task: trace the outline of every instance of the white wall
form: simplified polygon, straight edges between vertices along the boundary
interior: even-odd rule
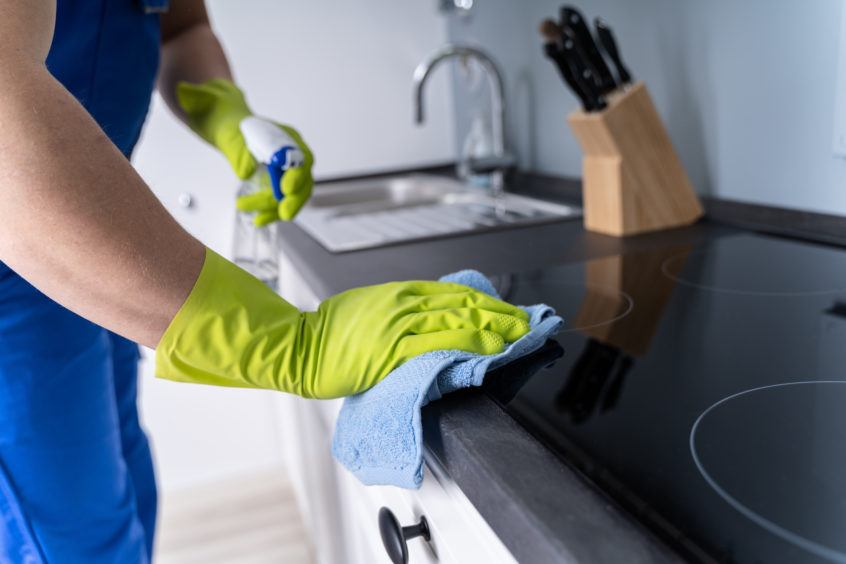
[[[720,197],[846,215],[846,160],[832,157],[839,23],[843,0],[800,2],[785,0],[712,0],[706,3],[693,0],[583,0],[577,3],[588,19],[600,14],[611,23],[632,73],[645,80],[697,189]],[[569,177],[580,173],[580,151],[566,125],[566,115],[578,105],[542,53],[537,27],[542,19],[556,15],[561,3],[553,0],[477,0],[471,18],[449,22],[450,40],[475,43],[489,49],[504,66],[512,102],[512,135],[525,167]],[[468,111],[466,103],[458,99],[458,120],[466,124]]]
[[[208,0],[210,14],[229,55],[237,77],[256,112],[296,126],[314,150],[318,178],[445,162],[454,158],[454,140],[448,73],[435,77],[427,93],[430,120],[423,129],[413,126],[411,77],[414,67],[426,54],[445,42],[444,24],[433,1],[396,2],[389,0],[286,2],[268,0]],[[152,378],[152,353],[148,351],[142,394],[143,415],[154,442],[163,490],[174,489],[279,463],[282,455],[277,435],[272,393],[183,385]],[[134,161],[137,168],[166,206],[185,227],[211,247],[227,255],[230,250],[234,193],[237,183],[223,158],[174,120],[157,97]],[[191,209],[180,208],[177,198],[184,193],[193,195],[195,204]]]

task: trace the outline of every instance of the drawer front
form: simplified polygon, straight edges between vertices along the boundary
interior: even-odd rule
[[[349,508],[351,531],[361,543],[367,546],[367,559],[359,564],[367,562],[391,564],[382,543],[378,523],[378,512],[383,507],[387,507],[392,511],[402,526],[406,526],[418,523],[423,513],[412,504],[402,490],[397,488],[378,486],[365,487],[353,476],[344,469],[339,467],[339,477]],[[429,542],[421,538],[417,538],[407,541],[410,564],[428,564],[450,562],[452,560],[440,558],[438,539],[433,533]]]
[[[370,546],[375,546],[374,562],[389,562],[381,543],[377,518],[380,507],[387,507],[394,513],[402,526],[417,524],[424,515],[430,528],[430,542],[419,538],[408,541],[410,563],[415,564],[436,562],[454,564],[473,562],[512,563],[516,562],[507,549],[459,489],[446,475],[433,460],[428,460],[421,490],[407,490],[386,486],[363,486],[348,472],[338,465],[339,482],[349,509],[348,514],[355,515],[348,526]]]

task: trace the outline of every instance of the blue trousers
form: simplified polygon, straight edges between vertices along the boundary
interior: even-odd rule
[[[54,303],[0,262],[0,561],[65,563],[116,562],[150,562],[156,515],[156,484],[149,445],[136,410],[138,346],[87,321]]]

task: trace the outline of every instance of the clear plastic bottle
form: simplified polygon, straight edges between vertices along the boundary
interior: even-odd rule
[[[491,187],[491,174],[474,174],[469,170],[468,161],[475,159],[482,159],[491,157],[494,153],[491,129],[489,122],[482,113],[477,113],[474,117],[469,131],[463,143],[461,158],[457,166],[458,177],[473,185],[483,187]]]
[[[243,212],[236,209],[235,225],[233,241],[233,261],[242,268],[249,272],[273,289],[277,289],[279,274],[279,250],[277,238],[277,223],[258,228],[253,222],[255,214],[250,212]],[[244,181],[237,192],[238,197],[255,193],[261,189],[260,181],[261,175],[267,174],[266,168],[262,165],[251,178]]]

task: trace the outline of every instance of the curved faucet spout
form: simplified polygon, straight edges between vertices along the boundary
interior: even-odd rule
[[[414,95],[415,123],[422,124],[425,119],[423,96],[423,90],[424,86],[435,67],[442,61],[455,57],[472,58],[478,60],[486,72],[491,89],[492,131],[494,155],[498,157],[504,157],[506,152],[505,131],[505,95],[502,75],[495,61],[488,55],[479,49],[469,46],[454,44],[449,44],[434,53],[416,67],[413,77],[414,83]]]

